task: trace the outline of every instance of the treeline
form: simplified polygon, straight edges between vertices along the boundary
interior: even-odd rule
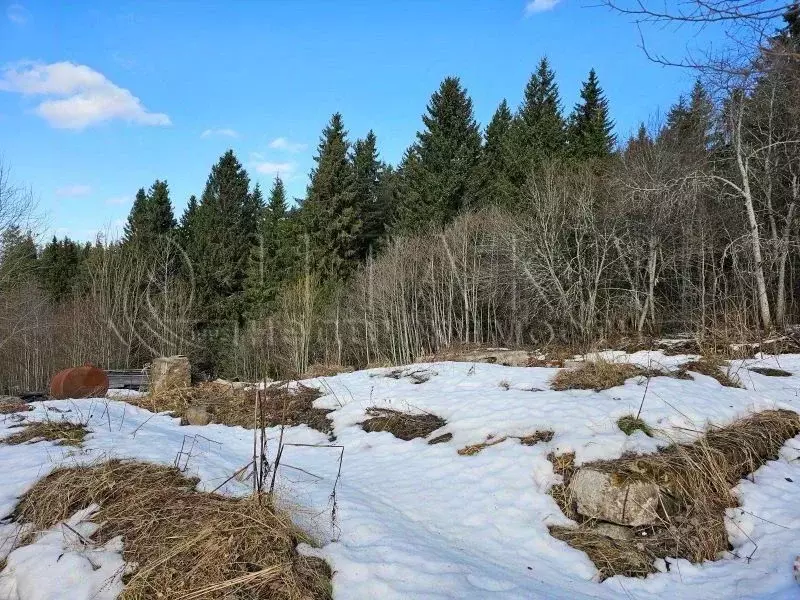
[[[576,107],[565,113],[553,70],[544,58],[531,76],[516,111],[503,100],[483,132],[475,120],[472,101],[458,78],[446,78],[430,99],[415,140],[396,167],[382,161],[374,132],[351,142],[341,114],[335,114],[322,132],[305,197],[292,206],[279,177],[264,195],[230,150],[213,166],[202,194],[176,220],[166,181],[138,191],[121,241],[83,246],[56,238],[40,249],[22,231],[10,227],[3,239],[3,292],[7,310],[36,315],[37,325],[18,335],[7,326],[0,351],[8,381],[31,387],[56,367],[89,359],[107,366],[140,366],[156,354],[187,353],[203,374],[253,379],[265,374],[303,373],[315,362],[359,365],[411,361],[419,355],[453,343],[540,345],[551,341],[590,342],[607,336],[692,331],[700,338],[724,335],[737,339],[782,327],[797,318],[796,289],[800,160],[800,71],[796,62],[798,42],[796,15],[754,56],[752,70],[724,89],[698,83],[672,106],[665,118],[618,144],[607,100],[593,69],[584,83]]]

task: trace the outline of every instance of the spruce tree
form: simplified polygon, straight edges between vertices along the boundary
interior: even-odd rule
[[[246,287],[247,291],[248,311],[252,317],[257,318],[264,316],[270,312],[281,286],[295,275],[298,257],[297,240],[288,217],[288,209],[284,184],[281,178],[277,175],[270,192],[269,201],[261,216],[258,234],[250,259]]]
[[[422,118],[425,127],[423,131],[417,133],[417,142],[407,152],[403,167],[406,188],[395,229],[410,231],[420,230],[430,225],[440,226],[452,220],[469,201],[468,195],[481,149],[481,135],[473,114],[472,101],[457,77],[447,77],[433,95]]]
[[[340,279],[346,278],[354,267],[358,258],[363,224],[362,217],[356,209],[353,185],[353,167],[349,158],[349,145],[341,114],[335,113],[322,133],[315,159],[316,165],[312,170],[306,198],[302,207],[304,225],[310,241],[311,261],[313,268],[325,276]]]
[[[540,168],[544,161],[564,157],[566,150],[566,125],[562,112],[560,96],[554,73],[545,56],[540,62],[536,71],[531,76],[525,89],[523,102],[519,109],[515,119],[512,137],[514,146],[513,154],[516,159],[513,164],[512,181],[518,190],[524,185],[533,170]]]
[[[137,192],[135,200],[124,229],[123,241],[128,244],[136,243],[145,248],[151,247],[164,236],[172,233],[176,225],[171,204],[167,182],[156,180],[146,195],[143,188]]]
[[[254,225],[251,221],[252,197],[249,192],[249,177],[235,156],[232,150],[228,150],[212,168],[200,201],[192,214],[187,215],[187,221],[191,226],[187,251],[192,262],[195,276],[195,290],[201,323],[208,324],[224,322],[230,324],[239,320],[243,312],[243,292]]]
[[[40,284],[50,299],[55,303],[59,303],[68,299],[76,288],[81,273],[82,249],[80,245],[68,238],[60,240],[55,237],[43,248],[39,262],[38,272],[40,279]]]
[[[579,160],[602,159],[609,157],[613,153],[616,139],[613,133],[614,123],[610,120],[608,102],[600,85],[595,70],[592,69],[580,92],[581,100],[575,107],[570,120],[568,142],[570,156]]]
[[[512,138],[513,116],[506,101],[503,100],[496,111],[485,132],[485,141],[479,162],[475,170],[473,190],[470,195],[476,207],[491,205],[511,206],[516,196],[516,188],[512,182],[514,167],[516,163],[515,146]]]
[[[695,162],[704,158],[708,152],[715,143],[713,131],[714,108],[711,98],[701,83],[696,81],[688,99],[682,96],[678,100],[670,109],[667,115],[665,126],[659,136],[659,140],[663,143],[668,143],[673,152],[681,153],[682,159]]]
[[[371,129],[364,139],[360,139],[355,142],[352,155],[353,173],[353,200],[356,211],[363,223],[361,238],[358,246],[357,255],[359,259],[364,259],[369,253],[371,248],[375,248],[385,231],[386,221],[386,216],[380,202],[379,190],[384,172],[384,166],[379,159],[376,136]]]

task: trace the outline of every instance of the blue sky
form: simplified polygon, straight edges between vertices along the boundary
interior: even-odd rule
[[[16,181],[30,186],[39,201],[46,232],[92,240],[97,230],[120,227],[138,187],[148,187],[156,178],[167,179],[178,217],[191,194],[201,195],[210,167],[227,148],[232,147],[255,181],[268,189],[276,170],[282,171],[291,195],[302,196],[320,132],[333,112],[342,111],[351,140],[375,130],[383,159],[396,163],[419,129],[426,102],[445,75],[458,74],[472,96],[478,121],[484,126],[503,97],[517,107],[527,79],[541,57],[547,54],[555,70],[566,108],[577,102],[580,83],[594,66],[609,99],[618,134],[625,136],[642,120],[664,110],[691,85],[692,73],[651,64],[638,47],[640,37],[635,25],[588,0],[358,1],[74,2],[25,0],[4,3],[0,20],[0,153]],[[659,29],[645,32],[655,49],[683,51],[691,32]]]

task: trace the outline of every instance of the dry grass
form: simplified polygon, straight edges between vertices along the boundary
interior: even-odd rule
[[[43,422],[32,422],[17,426],[23,429],[0,442],[13,445],[47,440],[56,442],[60,445],[80,446],[89,431],[83,426],[64,421],[47,421]]]
[[[203,406],[209,411],[215,423],[252,428],[254,424],[254,416],[256,397],[256,389],[237,389],[230,385],[208,382],[195,386],[162,391],[137,398],[131,398],[129,402],[155,412],[171,412],[176,416],[183,417],[190,406]],[[318,389],[299,384],[292,389],[288,389],[286,385],[272,384],[265,389],[265,420],[266,426],[305,424],[324,433],[331,433],[332,423],[326,416],[331,410],[314,408],[313,401],[322,395]]]
[[[554,472],[562,476],[563,483],[553,485],[549,492],[552,497],[563,513],[569,518],[576,521],[578,517],[568,491],[568,485],[570,480],[576,469],[575,464],[575,452],[561,454],[549,453],[547,458],[553,466]]]
[[[0,404],[0,415],[31,411],[33,408],[28,404],[21,402],[4,402]]]
[[[369,407],[366,412],[371,418],[362,422],[362,430],[369,432],[390,432],[397,438],[408,441],[417,438],[425,438],[435,431],[446,425],[445,420],[431,413],[412,414],[385,408]],[[435,439],[442,441],[449,441],[441,438],[445,436],[439,436]]]
[[[785,370],[776,368],[760,367],[750,367],[749,370],[756,373],[766,376],[775,377],[788,377],[792,376],[792,373]]]
[[[194,490],[196,482],[185,478],[178,470],[144,463],[112,461],[91,467],[80,467],[58,470],[36,484],[20,501],[14,515],[17,520],[32,523],[39,530],[51,527],[92,503],[101,506],[93,520],[101,525],[93,540],[101,544],[120,534],[124,540],[123,559],[139,567],[127,581],[120,600],[142,600],[155,598],[252,599],[298,600],[331,598],[330,570],[322,560],[299,555],[296,548],[298,542],[307,540],[284,513],[274,510],[265,496],[259,504],[254,498],[234,499]]]
[[[726,509],[737,506],[737,502],[731,491],[741,478],[754,471],[768,460],[777,458],[779,450],[786,441],[800,433],[800,417],[792,411],[774,410],[759,413],[723,428],[713,428],[692,444],[670,446],[660,452],[643,456],[628,456],[612,461],[599,461],[586,466],[613,474],[611,479],[620,485],[636,480],[657,483],[663,494],[675,508],[656,527],[636,529],[638,533],[647,533],[628,541],[612,540],[593,531],[591,521],[585,521],[577,528],[554,527],[550,530],[554,536],[587,553],[600,571],[602,579],[614,575],[644,576],[655,571],[652,563],[656,558],[681,557],[695,563],[718,558],[719,553],[729,549],[724,519]],[[569,518],[581,521],[565,488],[556,490],[555,485],[551,493]],[[570,472],[565,469],[565,483],[569,481]]]
[[[521,436],[503,436],[498,438],[491,435],[487,437],[486,441],[479,443],[467,446],[458,450],[458,454],[464,456],[473,456],[479,453],[484,449],[491,446],[499,444],[508,439],[518,439],[522,445],[531,446],[541,442],[548,442],[553,439],[554,432],[545,430],[543,431],[537,431],[532,434]]]
[[[699,360],[694,361],[690,361],[681,365],[679,371],[685,373],[692,371],[715,378],[721,385],[728,387],[741,388],[741,383],[736,375],[730,372],[730,367],[728,361],[714,355],[702,356]],[[725,367],[726,371],[721,370]]]
[[[652,437],[652,430],[643,420],[632,415],[626,415],[618,419],[617,424],[620,430],[622,430],[626,435],[630,436],[637,430],[641,431],[649,437]]]
[[[601,360],[595,360],[586,362],[575,368],[560,370],[551,381],[551,386],[553,390],[562,391],[572,389],[588,389],[599,391],[622,385],[628,379],[642,373],[642,369],[630,363],[618,363]]]

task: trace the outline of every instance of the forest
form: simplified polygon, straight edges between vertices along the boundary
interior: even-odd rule
[[[520,98],[501,102],[487,126],[478,125],[465,81],[447,76],[430,97],[418,132],[397,166],[383,162],[375,133],[351,140],[343,114],[333,114],[321,133],[304,198],[290,199],[279,176],[267,190],[255,185],[232,150],[213,164],[202,191],[176,216],[167,180],[170,174],[138,190],[121,239],[84,244],[65,238],[40,243],[25,225],[31,198],[11,176],[9,156],[0,176],[0,391],[42,390],[53,371],[88,361],[106,368],[140,368],[157,355],[188,354],[198,376],[247,380],[306,373],[315,365],[369,366],[407,363],[444,347],[475,344],[537,348],[555,344],[582,348],[618,338],[647,339],[674,333],[690,334],[701,344],[759,340],[798,322],[800,162],[800,8],[788,9],[782,25],[736,74],[700,73],[696,83],[677,97],[666,115],[647,117],[634,136],[619,140],[598,73],[590,69],[573,108],[564,107],[553,66],[544,57],[530,76]]]

